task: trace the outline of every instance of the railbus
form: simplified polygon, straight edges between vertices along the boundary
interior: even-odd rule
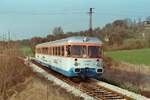
[[[64,76],[73,78],[74,77],[87,78],[101,76],[103,72],[103,61],[102,56],[103,46],[102,41],[95,37],[81,37],[77,36],[79,37],[71,37],[54,41],[44,43],[36,45],[35,56],[36,61],[49,68],[55,71],[64,75]]]

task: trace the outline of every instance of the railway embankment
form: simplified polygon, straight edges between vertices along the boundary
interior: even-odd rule
[[[107,62],[107,66],[105,66],[105,71],[102,77],[104,81],[108,82],[109,83],[113,84],[120,87],[134,92],[145,96],[148,97],[150,97],[150,73],[149,75],[150,71],[150,67],[149,66],[141,65],[136,65],[123,62],[118,62],[114,61],[111,59],[110,58]]]

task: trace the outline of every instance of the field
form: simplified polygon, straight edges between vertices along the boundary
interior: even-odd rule
[[[105,55],[108,56],[117,61],[121,61],[126,62],[133,64],[139,64],[146,65],[150,66],[150,48],[144,48],[146,49],[141,49],[131,50],[127,50],[113,51],[105,52]]]

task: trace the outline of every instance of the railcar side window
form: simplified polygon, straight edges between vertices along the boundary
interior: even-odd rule
[[[53,47],[51,47],[51,55],[53,55]]]
[[[51,47],[49,47],[49,51],[48,54],[51,55]]]
[[[51,48],[48,48],[48,54],[51,55],[50,52],[51,52]]]
[[[46,48],[46,54],[48,54],[48,48]]]
[[[41,51],[39,47],[38,49],[38,53],[41,53]]]
[[[44,52],[44,54],[48,54],[48,48],[43,48]]]
[[[64,56],[64,46],[62,46],[62,56]]]
[[[41,53],[41,49],[39,47],[38,49],[38,53]]]
[[[53,55],[55,55],[55,47],[53,47]]]
[[[39,49],[39,53],[42,53],[42,51],[40,47]]]
[[[57,48],[56,46],[55,48],[55,55],[57,56],[58,53]]]
[[[55,57],[57,54],[57,47],[56,46],[54,51],[55,53]]]
[[[36,53],[39,53],[39,49],[37,47],[36,49]]]
[[[57,56],[59,56],[59,47],[57,47]]]
[[[54,52],[55,52],[54,55],[58,54],[57,53],[57,48],[55,46],[54,49],[55,47]]]
[[[52,55],[52,47],[50,47],[50,55]]]
[[[60,56],[60,51],[61,53],[60,48],[60,47],[58,47],[58,56]]]
[[[42,54],[46,54],[44,52],[44,48],[42,48]]]
[[[53,55],[53,47],[51,47],[51,55]]]

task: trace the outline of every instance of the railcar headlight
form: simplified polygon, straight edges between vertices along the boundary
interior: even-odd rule
[[[100,67],[101,65],[100,61],[99,63],[98,61],[97,66]]]
[[[97,69],[97,73],[102,73],[103,71],[103,69]]]
[[[76,66],[80,65],[76,62],[73,64]]]

